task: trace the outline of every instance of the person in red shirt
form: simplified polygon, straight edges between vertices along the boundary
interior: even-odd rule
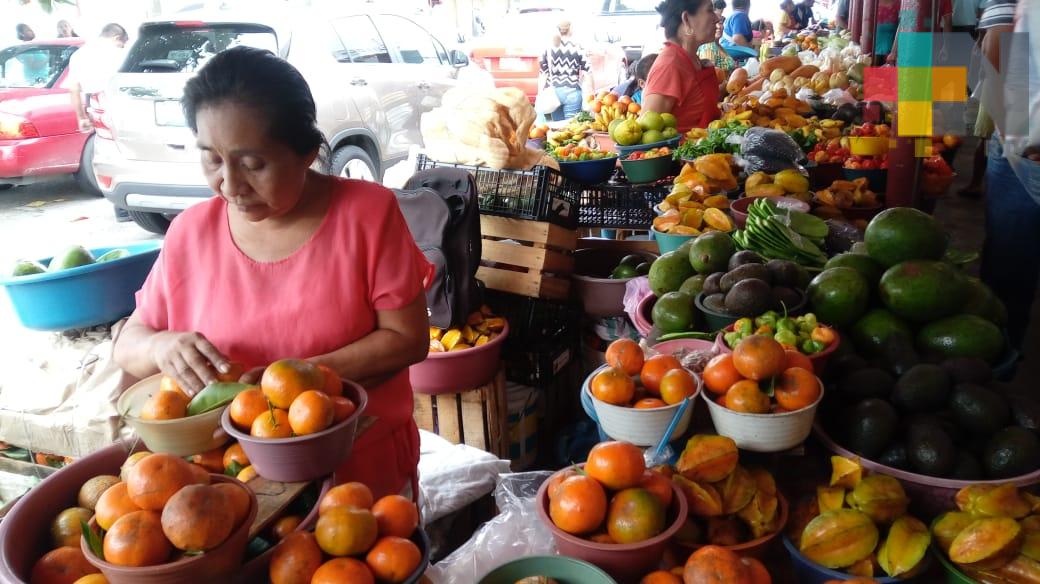
[[[241,380],[255,383],[263,367],[282,358],[301,358],[330,367],[342,377],[363,385],[370,396],[366,413],[378,421],[356,441],[351,457],[336,471],[336,482],[361,481],[377,496],[415,491],[419,447],[407,367],[424,359],[428,350],[428,321],[423,281],[431,268],[411,236],[393,193],[378,184],[329,176],[311,168],[326,145],[316,122],[316,106],[306,82],[295,68],[268,51],[240,46],[216,54],[187,84],[182,101],[186,120],[196,136],[207,181],[216,196],[186,210],[173,221],[155,265],[137,296],[137,307],[114,343],[114,360],[129,374],[139,379],[160,372],[173,378],[185,392],[193,395],[237,362],[250,370]]]
[[[701,60],[697,55],[698,46],[713,41],[718,18],[710,0],[665,0],[658,8],[667,41],[650,72],[644,89],[643,110],[674,114],[679,132],[684,133],[695,127],[703,128],[721,115],[718,106],[720,95],[719,84],[714,67],[710,62]]]

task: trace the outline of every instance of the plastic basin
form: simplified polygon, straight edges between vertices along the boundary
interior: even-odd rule
[[[735,411],[715,402],[707,392],[701,392],[704,400],[707,404],[712,421],[717,433],[732,438],[741,449],[759,452],[778,452],[790,449],[804,442],[812,432],[815,414],[824,394],[823,385],[820,381],[821,395],[813,404],[799,410],[784,413],[754,414]]]
[[[669,155],[646,159],[632,160],[621,159],[621,165],[625,172],[627,178],[630,183],[648,183],[657,181],[665,177],[675,174],[676,166],[676,162]]]
[[[727,314],[714,311],[707,308],[703,302],[705,295],[702,291],[695,298],[695,307],[705,316],[706,330],[711,331],[715,331],[722,330],[732,325],[740,318],[740,316]]]
[[[252,465],[260,476],[273,481],[288,482],[310,481],[332,474],[340,464],[350,456],[359,419],[367,407],[367,392],[357,384],[345,379],[343,383],[344,395],[356,403],[356,411],[346,419],[321,432],[297,437],[270,439],[257,438],[236,429],[230,419],[230,412],[226,407],[221,417],[221,424],[226,432],[239,442]]]
[[[613,405],[602,401],[592,396],[590,387],[591,381],[596,375],[609,368],[605,364],[592,372],[583,382],[582,392],[588,394],[599,424],[605,434],[615,440],[625,441],[640,446],[648,447],[658,444],[671,422],[680,403],[669,405],[664,407],[640,409]],[[683,414],[669,438],[669,442],[682,436],[688,428],[696,402],[691,402]],[[699,375],[687,370],[694,378],[697,385],[695,393],[687,399],[695,400],[698,393],[703,393],[703,383]]]
[[[886,154],[889,150],[889,138],[883,137],[859,136],[861,137],[849,136],[849,146],[850,154],[858,156],[881,156]]]
[[[139,567],[118,566],[107,562],[93,554],[86,542],[86,538],[81,538],[81,549],[89,562],[100,569],[110,584],[180,584],[186,582],[203,582],[230,581],[240,569],[249,538],[250,528],[258,512],[257,498],[250,488],[233,478],[211,473],[211,483],[229,483],[246,491],[250,499],[250,507],[246,517],[221,545],[200,555],[186,557],[173,562],[153,566]],[[96,525],[92,518],[91,525]]]
[[[785,534],[782,541],[791,558],[793,567],[798,580],[802,584],[824,584],[830,580],[850,580],[855,577],[847,573],[827,568],[815,563],[803,555]],[[931,564],[930,554],[925,554],[923,561],[926,565],[917,577],[904,579],[892,577],[875,576],[872,580],[880,584],[890,584],[914,582],[922,582],[929,577],[927,566]]]
[[[137,417],[145,402],[153,395],[161,391],[160,386],[162,374],[157,374],[138,382],[122,393],[117,402],[117,411],[121,413],[150,451],[172,454],[178,456],[188,456],[216,448],[227,442],[227,435],[221,428],[221,414],[226,407],[213,410],[194,416],[169,420],[144,420]]]
[[[605,249],[582,249],[574,252],[575,272],[572,276],[573,288],[582,304],[585,313],[599,318],[618,316],[625,314],[623,302],[627,283],[633,278],[617,279],[609,278],[609,274],[626,255],[630,255],[624,252]],[[631,255],[638,255],[646,258],[649,263],[658,257],[653,253],[640,252]]]
[[[0,285],[6,289],[17,317],[24,327],[35,330],[54,331],[88,327],[113,322],[132,313],[136,306],[135,293],[141,288],[159,253],[161,242],[153,241],[116,247],[89,248],[95,258],[114,249],[127,249],[132,254],[125,258],[52,272],[18,277],[0,277]],[[51,258],[42,258],[40,262],[47,265]]]
[[[655,229],[651,228],[652,234],[657,243],[660,254],[663,254],[677,250],[682,244],[698,236],[695,235],[680,235],[665,233],[659,231]]]
[[[603,159],[582,161],[558,161],[561,174],[572,181],[583,184],[599,184],[607,181],[611,176],[617,164],[617,156],[611,156]]]
[[[860,178],[867,178],[869,189],[876,193],[885,193],[887,186],[887,179],[888,169],[855,169],[843,168],[842,171],[845,179],[851,181]]]
[[[807,356],[812,363],[814,372],[817,376],[821,376],[825,371],[831,356],[838,348],[841,342],[841,337],[837,330],[832,328],[835,336],[835,342],[822,351]],[[734,325],[730,325],[725,330],[720,332],[716,340],[723,353],[732,353],[732,349],[725,343],[724,333],[732,331]]]
[[[730,206],[730,213],[737,227],[743,229],[746,225],[748,214],[747,212],[748,208],[758,197],[749,197],[745,196],[733,201]],[[809,212],[811,208],[809,204],[797,199],[789,197],[769,197],[769,200],[777,204],[778,207],[789,209],[805,213]]]
[[[921,519],[929,519],[956,507],[955,496],[960,489],[970,485],[992,485],[1011,484],[1021,487],[1040,483],[1040,469],[1015,477],[997,480],[962,480],[946,479],[918,474],[890,467],[859,456],[837,444],[832,439],[823,428],[822,424],[816,423],[814,430],[815,435],[828,450],[838,455],[850,458],[858,458],[863,468],[869,471],[889,475],[899,480],[910,499],[912,509],[917,512]]]
[[[673,536],[685,523],[687,516],[687,503],[685,497],[676,485],[672,484],[673,498],[665,518],[671,521],[662,533],[651,539],[632,544],[603,544],[590,541],[568,533],[558,528],[552,521],[549,515],[549,502],[547,490],[550,480],[545,480],[537,492],[537,507],[539,517],[552,533],[559,555],[586,561],[599,567],[620,582],[636,582],[644,575],[658,568],[667,546]]]
[[[509,333],[508,321],[500,334],[484,345],[454,352],[429,353],[426,359],[409,367],[409,376],[413,391],[418,393],[434,395],[459,392],[480,387],[493,380],[500,367],[500,359],[502,346]]]
[[[678,146],[682,137],[681,135],[673,138],[657,142],[646,144],[639,144],[628,146],[616,145],[616,149],[621,156],[623,158],[632,153],[632,152],[649,150],[649,149],[667,146],[671,148]]]
[[[784,530],[789,516],[789,503],[781,493],[777,490],[778,510],[780,516],[778,529],[770,534],[739,544],[730,546],[721,546],[734,552],[743,557],[753,557],[764,561],[769,559],[770,553]],[[698,544],[688,544],[676,541],[677,545],[683,549],[686,556],[705,546]]]
[[[594,132],[592,135],[596,141],[600,151],[612,151],[616,149],[616,144],[607,132]]]
[[[513,584],[525,578],[539,576],[555,579],[559,582],[589,584],[616,584],[615,580],[594,565],[572,558],[557,556],[530,556],[508,562],[496,568],[480,579],[478,584]]]
[[[652,331],[652,308],[656,301],[656,296],[650,294],[640,301],[638,305],[636,314],[633,323],[639,333],[643,337],[649,337]]]

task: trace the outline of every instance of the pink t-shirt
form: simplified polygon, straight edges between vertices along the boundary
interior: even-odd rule
[[[172,223],[158,259],[137,298],[137,312],[145,324],[157,330],[194,331],[202,334],[228,357],[249,367],[264,366],[281,358],[307,358],[335,351],[369,334],[376,326],[376,311],[402,308],[417,297],[430,266],[415,244],[392,192],[378,184],[337,178],[327,215],[312,237],[289,257],[277,262],[257,262],[243,253],[232,240],[224,198],[216,197],[187,209]],[[358,445],[386,435],[412,417],[412,396],[407,369],[377,388],[370,389],[367,414],[378,417],[379,423],[364,435]]]

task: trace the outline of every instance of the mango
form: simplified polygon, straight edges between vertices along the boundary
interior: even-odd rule
[[[981,569],[991,569],[999,567],[1007,562],[1019,553],[1023,537],[1021,526],[1011,518],[982,518],[973,522],[960,532],[950,545],[949,554],[951,561],[960,564],[966,564]]]
[[[862,479],[847,496],[849,506],[866,514],[874,521],[880,524],[888,524],[906,513],[909,501],[902,486],[897,479],[886,475],[872,475]]]
[[[838,487],[830,487],[818,486],[817,491],[818,507],[821,512],[825,512],[842,508],[845,500],[845,489]]]
[[[774,183],[780,185],[786,193],[796,193],[807,192],[810,186],[807,178],[797,171],[792,169],[785,169],[777,173],[774,177]]]
[[[931,530],[937,544],[943,551],[948,553],[951,545],[955,538],[976,519],[968,513],[961,511],[951,511],[942,514],[933,521]]]
[[[878,529],[869,516],[862,512],[852,509],[839,509],[820,514],[805,527],[800,540],[800,551],[811,560],[823,566],[834,569],[848,567],[865,558],[869,557],[877,545],[879,537]]]
[[[904,515],[896,520],[892,525],[878,552],[878,563],[888,576],[897,577],[910,572],[921,562],[928,550],[931,540],[928,529],[921,521],[908,515]]]
[[[676,475],[671,478],[686,498],[691,516],[700,517],[715,517],[723,514],[723,504],[721,496],[711,484],[704,484],[689,480],[681,475]]]
[[[971,485],[963,489],[956,495],[960,498],[961,492],[966,492],[967,501],[964,510],[978,517],[1008,517],[1014,519],[1026,517],[1032,511],[1032,505],[1022,497],[1018,488],[1010,484],[1004,484],[980,489],[981,485]]]
[[[770,183],[768,184],[761,184],[757,185],[753,188],[746,188],[746,196],[783,196],[787,192],[781,185]]]
[[[862,477],[862,467],[859,461],[840,456],[831,456],[832,472],[829,485],[832,487],[839,487],[849,489],[856,488]]]
[[[718,482],[729,476],[737,466],[738,458],[738,450],[734,441],[729,437],[714,435],[695,435],[689,439],[676,465],[677,472],[690,481],[700,481],[708,483]]]

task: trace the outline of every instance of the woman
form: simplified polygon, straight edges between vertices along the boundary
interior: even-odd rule
[[[553,88],[561,104],[551,115],[552,120],[557,121],[571,118],[580,112],[582,103],[581,81],[584,74],[589,71],[589,64],[581,47],[574,43],[571,34],[571,25],[569,21],[563,21],[557,27],[557,34],[554,38],[554,46],[543,53],[540,59],[540,87],[548,86]]]
[[[60,19],[56,24],[57,34],[58,38],[77,38],[79,35],[75,32],[74,28],[70,22],[64,19]]]
[[[715,27],[715,35],[713,41],[702,45],[698,48],[697,53],[698,57],[711,63],[718,69],[721,69],[727,77],[736,66],[734,59],[723,49],[719,43],[723,33],[723,24],[724,20],[720,15],[721,9],[718,8],[718,2],[715,2],[716,12],[719,19]]]
[[[330,367],[342,377],[357,381],[369,391],[368,414],[378,420],[355,444],[352,457],[336,471],[337,482],[356,480],[368,484],[376,495],[415,491],[419,436],[412,417],[412,396],[406,368],[425,358],[428,346],[428,322],[422,284],[430,266],[412,239],[392,193],[377,184],[327,176],[311,169],[325,143],[317,126],[315,104],[305,79],[291,65],[267,51],[241,46],[219,53],[187,83],[182,101],[186,121],[196,135],[206,179],[216,196],[183,212],[170,226],[162,251],[137,298],[137,307],[114,344],[114,358],[125,371],[139,379],[160,372],[172,377],[186,393],[193,394],[237,363],[251,369],[242,381],[255,381],[263,367],[278,359],[296,357]]]
[[[699,47],[713,39],[717,18],[710,0],[666,0],[657,7],[667,40],[652,67],[644,90],[643,109],[660,113],[672,113],[676,118],[679,132],[684,133],[695,127],[705,128],[710,121],[719,118],[718,103],[720,95],[719,83],[713,66],[699,59],[696,52]]]
[[[778,32],[780,39],[791,33],[797,33],[799,29],[797,21],[795,17],[795,5],[793,0],[785,0],[780,4],[781,12],[778,24]]]
[[[900,0],[879,0],[877,5],[875,39],[875,56],[882,61],[890,54],[894,43],[899,21]]]
[[[759,56],[752,46],[753,30],[749,16],[750,0],[733,0],[733,6],[734,12],[726,19],[720,44],[734,59],[745,59]]]

